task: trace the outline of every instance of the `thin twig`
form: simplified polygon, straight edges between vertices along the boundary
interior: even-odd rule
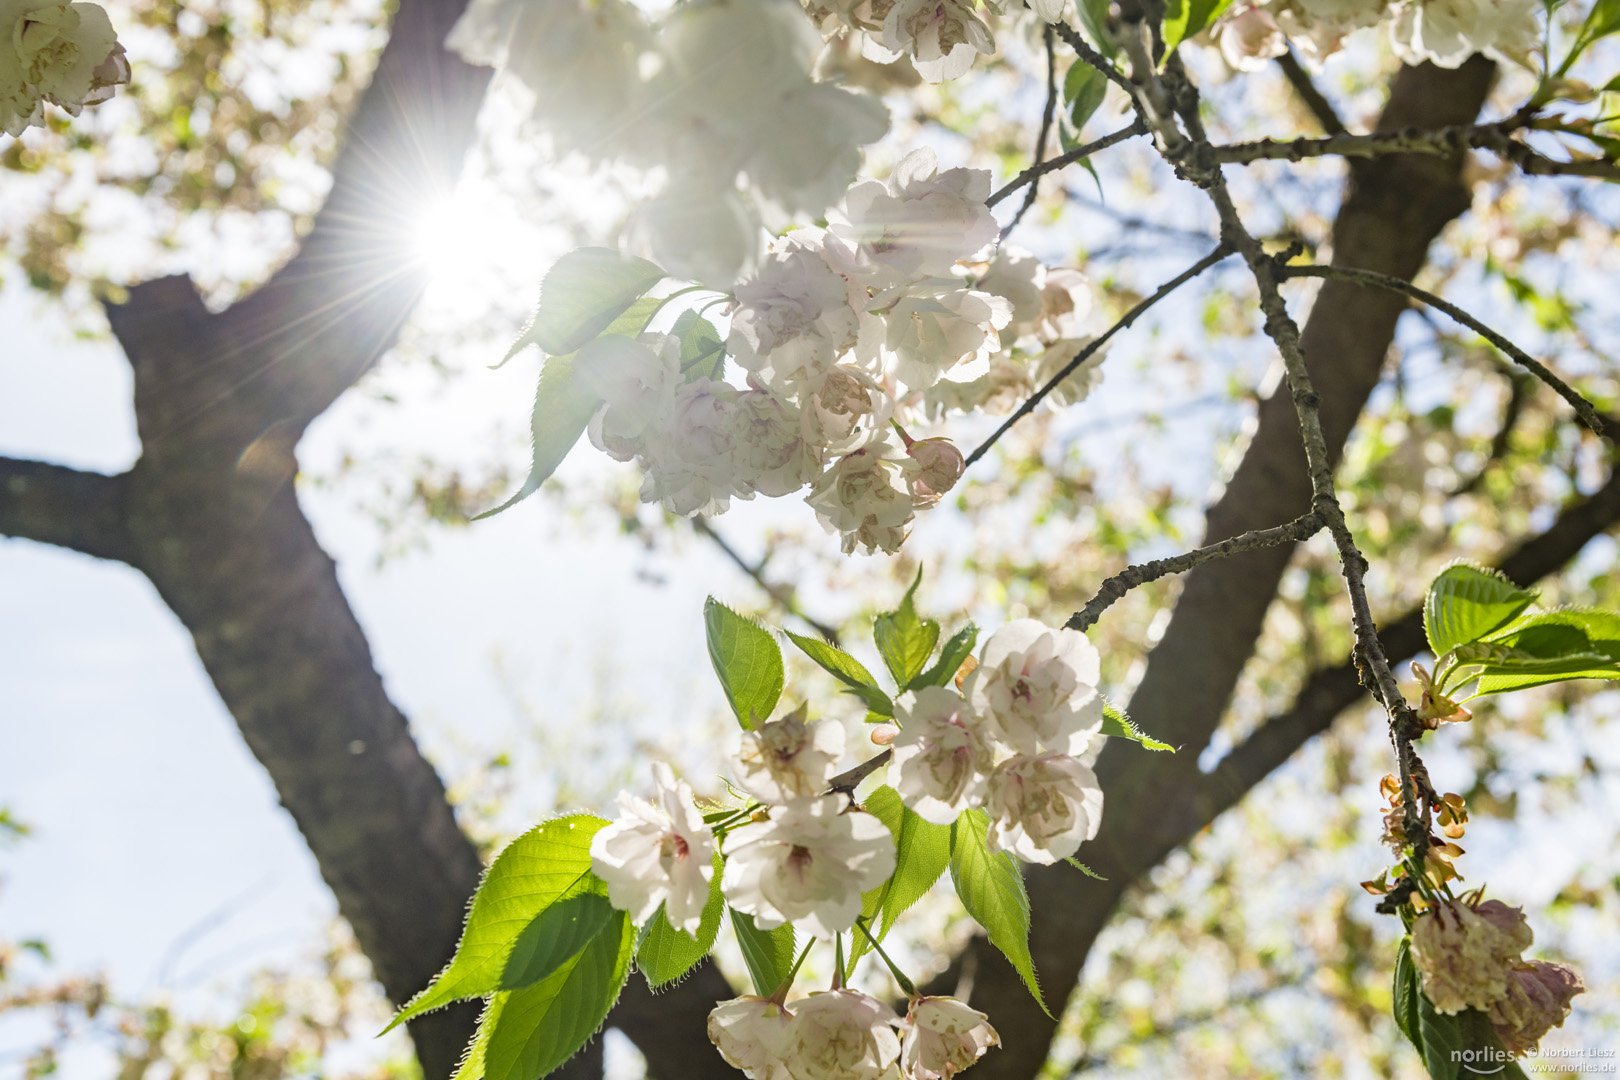
[[[1278,64],[1290,84],[1321,127],[1329,136],[1343,134],[1347,130],[1334,108],[1299,62],[1291,48],[1290,48],[1277,58]]]
[[[853,800],[853,792],[866,777],[889,762],[892,755],[892,749],[886,749],[882,752],[833,778],[828,787],[828,793],[843,792]]]
[[[1012,219],[1001,231],[1000,236],[1003,241],[1019,223],[1033,205],[1038,195],[1038,179],[1041,174],[1032,170],[1039,170],[1045,159],[1046,146],[1054,117],[1058,94],[1056,71],[1055,37],[1051,24],[1047,24],[1043,32],[1047,64],[1047,93],[1040,127],[1034,150],[1030,179],[1025,198]],[[994,199],[986,204],[994,205]]]
[[[1033,192],[1034,182],[1040,177],[1068,166],[1127,139],[1147,133],[1147,127],[1138,119],[1130,125],[1059,156],[1037,164],[1025,170],[986,200],[986,207],[993,207],[1020,187],[1030,183]],[[1026,208],[1030,199],[1026,198]]]
[[[701,515],[691,519],[694,529],[714,542],[731,561],[751,577],[767,595],[787,612],[803,621],[835,647],[839,644],[838,632],[833,628],[804,613],[799,607],[790,588],[770,581],[763,575],[764,563],[751,564],[738,553],[722,535]]]
[[[1084,632],[1089,629],[1109,607],[1132,589],[1166,576],[1185,572],[1202,563],[1242,552],[1308,539],[1324,527],[1321,518],[1313,511],[1283,525],[1267,529],[1253,530],[1183,554],[1131,566],[1105,580],[1094,597],[1067,621],[1066,627]]]
[[[1572,407],[1585,425],[1600,435],[1607,435],[1606,424],[1593,404],[1545,366],[1505,337],[1465,311],[1443,299],[1400,278],[1371,271],[1335,266],[1291,265],[1276,268],[1279,278],[1302,277],[1329,278],[1376,286],[1412,297],[1444,313],[1477,333],[1517,363],[1549,386]]]
[[[1096,69],[1130,95],[1133,93],[1133,87],[1129,80],[1104,56],[1087,43],[1074,28],[1064,23],[1053,24],[1054,31],[1076,54],[1079,59]]]
[[[964,467],[972,464],[982,457],[1014,424],[1031,413],[1041,400],[1108,342],[1115,334],[1128,327],[1147,310],[1181,286],[1232,254],[1233,248],[1223,243],[1192,266],[1161,286],[1150,296],[1139,302],[1101,335],[1089,343],[1062,369],[1029,398],[965,459]]]

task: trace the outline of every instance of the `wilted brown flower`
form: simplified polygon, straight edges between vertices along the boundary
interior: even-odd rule
[[[1416,918],[1411,928],[1411,955],[1419,971],[1424,992],[1439,1013],[1454,1014],[1470,1007],[1486,1011],[1508,992],[1509,968],[1533,941],[1533,934],[1521,910],[1493,900],[1471,905],[1465,901],[1444,901]]]
[[[1585,990],[1578,974],[1569,966],[1542,961],[1530,961],[1513,965],[1508,972],[1507,993],[1489,1009],[1489,1018],[1504,1047],[1519,1057],[1535,1048],[1551,1027],[1560,1026],[1570,1013],[1572,998]]]

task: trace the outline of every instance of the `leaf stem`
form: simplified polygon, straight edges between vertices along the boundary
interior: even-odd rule
[[[915,999],[918,995],[915,985],[899,968],[883,949],[867,925],[866,916],[859,916],[854,923],[855,927],[860,930],[874,952],[881,958],[900,989],[910,999]]]

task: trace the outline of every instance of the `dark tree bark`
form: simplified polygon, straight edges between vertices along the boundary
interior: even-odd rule
[[[464,0],[401,0],[389,44],[351,125],[328,204],[298,255],[255,294],[220,315],[205,311],[188,280],[173,277],[141,285],[108,316],[133,368],[142,457],[128,473],[111,478],[41,463],[0,459],[0,532],[127,563],[145,574],[190,632],[211,679],[301,830],[388,994],[397,1003],[419,990],[449,958],[480,869],[474,849],[457,828],[442,787],[376,675],[367,642],[293,494],[294,448],[304,429],[389,348],[421,291],[404,240],[410,210],[454,184],[489,73],[465,66],[440,47]],[[1031,874],[1035,956],[1055,1005],[1073,986],[1087,950],[1129,883],[1227,807],[1361,695],[1348,668],[1316,673],[1290,712],[1271,721],[1208,778],[1194,768],[1248,657],[1289,552],[1283,548],[1204,565],[1192,574],[1132,707],[1147,728],[1185,746],[1173,762],[1111,747],[1098,765],[1110,802],[1104,833],[1088,857],[1109,883],[1081,880],[1061,868]],[[1399,157],[1358,163],[1335,232],[1335,262],[1411,277],[1421,265],[1432,237],[1468,205],[1455,161]],[[1304,339],[1335,450],[1342,445],[1379,374],[1403,300],[1327,281]],[[703,1035],[708,1008],[732,991],[709,964],[656,998],[637,976],[608,1021],[638,1042],[657,1077],[678,1080],[729,1073]],[[1293,410],[1279,398],[1262,405],[1259,431],[1225,496],[1209,511],[1208,540],[1291,519],[1309,500]],[[998,955],[975,944],[976,1003],[992,1013],[1005,1038],[975,1076],[1032,1077],[1044,1059],[1052,1031]],[[1437,126],[1473,118],[1492,73],[1478,60],[1455,72],[1408,68],[1398,79],[1382,124]],[[1550,572],[1620,515],[1620,481],[1522,549],[1510,571],[1526,580]],[[475,1011],[457,1007],[410,1025],[427,1077],[448,1076],[470,1033]],[[1416,626],[1411,615],[1388,628],[1391,652],[1412,651]],[[568,1075],[600,1073],[599,1049],[569,1064]]]

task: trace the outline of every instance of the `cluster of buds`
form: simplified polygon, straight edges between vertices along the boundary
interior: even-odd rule
[[[1497,900],[1483,900],[1480,889],[1459,899],[1441,901],[1416,917],[1411,926],[1411,953],[1424,993],[1440,1014],[1455,1014],[1470,1008],[1485,1012],[1507,1051],[1519,1056],[1531,1051],[1552,1027],[1560,1026],[1569,1014],[1573,997],[1585,989],[1577,972],[1565,965],[1521,957],[1535,937],[1521,910]]]

